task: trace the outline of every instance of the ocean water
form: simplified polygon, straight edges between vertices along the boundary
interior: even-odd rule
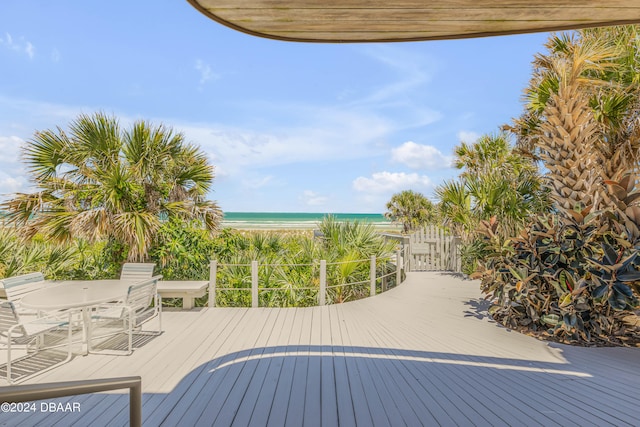
[[[376,228],[392,230],[398,228],[381,214],[337,213],[328,214],[326,213],[305,213],[283,212],[225,212],[222,224],[223,228],[227,227],[237,229],[316,229],[325,216],[330,215],[334,216],[339,221],[356,221],[371,223]]]

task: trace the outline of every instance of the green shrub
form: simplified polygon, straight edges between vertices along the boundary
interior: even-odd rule
[[[625,334],[626,330],[623,318],[639,305],[633,287],[640,283],[640,247],[630,244],[625,234],[618,233],[610,215],[603,213],[589,214],[589,208],[580,212],[570,211],[570,216],[557,215],[541,215],[516,238],[501,242],[494,235],[496,221],[483,223],[485,235],[495,251],[485,264],[481,288],[493,304],[488,311],[496,320],[509,327],[545,332],[562,340],[592,342],[590,341],[610,342],[613,336]]]

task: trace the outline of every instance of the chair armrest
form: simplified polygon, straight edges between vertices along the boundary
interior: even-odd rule
[[[64,326],[69,326],[71,323],[73,312],[68,310],[65,314],[65,318],[60,317],[59,313],[57,316],[46,314],[39,317],[18,323],[12,326],[8,329],[7,336],[9,340],[16,329],[21,328],[25,332],[25,336],[32,336]]]

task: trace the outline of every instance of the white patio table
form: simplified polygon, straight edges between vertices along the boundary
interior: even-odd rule
[[[68,309],[81,309],[83,318],[83,351],[86,355],[90,350],[90,338],[91,307],[104,303],[115,301],[125,300],[129,286],[139,282],[139,280],[80,280],[78,281],[70,281],[50,282],[52,285],[25,295],[22,299],[21,303],[23,307],[44,312],[48,311]]]

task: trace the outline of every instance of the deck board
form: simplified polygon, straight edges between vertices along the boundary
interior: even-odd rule
[[[409,274],[406,282],[382,295],[360,301],[322,307],[273,309],[221,308],[165,312],[163,316],[164,334],[142,341],[131,356],[98,355],[76,356],[71,362],[27,381],[31,383],[141,375],[143,383],[143,416],[145,425],[298,426],[500,425],[569,426],[640,425],[640,407],[633,401],[640,383],[640,348],[583,348],[544,343],[496,325],[488,317],[479,296],[478,283],[435,272]],[[52,400],[56,402],[80,402],[82,413],[0,414],[0,425],[117,426],[128,425],[128,397],[125,390]]]
[[[309,347],[307,353],[308,360],[307,375],[308,380],[305,386],[304,417],[302,425],[305,427],[320,427],[322,424],[322,399],[321,394],[322,386],[321,382],[322,378],[322,366],[321,357],[315,356]],[[319,346],[321,343],[321,335],[320,333],[322,325],[322,316],[321,312],[317,310],[307,311],[310,318],[311,328],[309,335],[309,341],[312,346]]]
[[[262,326],[255,338],[254,347],[248,354],[246,360],[238,371],[238,375],[230,386],[226,396],[218,396],[214,393],[211,397],[199,420],[203,424],[211,424],[212,420],[215,425],[228,426],[235,422],[235,416],[247,416],[246,420],[239,419],[235,424],[242,425],[247,425],[254,405],[258,396],[262,376],[261,373],[267,370],[260,357],[264,353],[265,345],[274,329],[274,324],[277,319],[278,312],[266,309],[261,310],[267,310],[267,320]]]
[[[269,357],[264,360],[268,363],[266,375],[255,403],[253,412],[247,425],[254,426],[265,426],[268,421],[270,413],[273,407],[273,401],[278,384],[278,380],[282,371],[284,360],[283,358],[273,358]],[[270,336],[269,347],[272,353],[282,353],[286,350],[286,346],[280,344],[289,340],[295,314],[295,310],[289,309],[284,310],[280,310],[279,322]]]

